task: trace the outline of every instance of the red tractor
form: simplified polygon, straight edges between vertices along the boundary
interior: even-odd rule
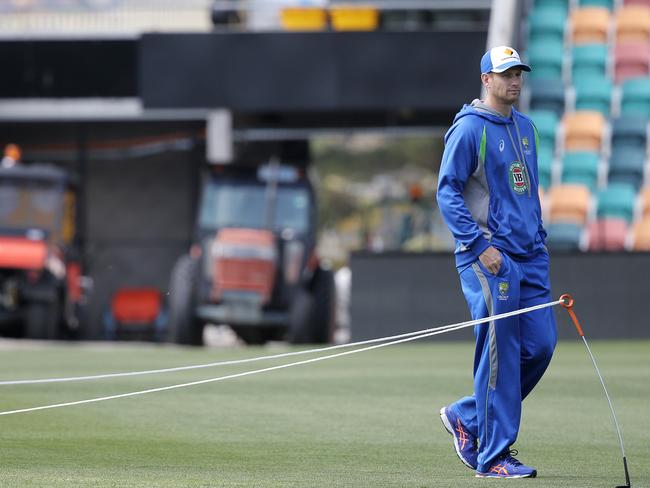
[[[169,293],[169,340],[181,344],[201,345],[204,324],[228,324],[247,344],[260,344],[270,340],[288,340],[293,343],[325,343],[332,339],[333,332],[335,295],[333,273],[321,264],[316,253],[316,203],[313,188],[303,168],[272,164],[256,167],[237,166],[213,168],[204,180],[195,241],[189,253],[178,260],[172,272]]]
[[[51,339],[74,336],[79,327],[79,314],[85,300],[75,228],[76,195],[74,182],[66,171],[57,167],[45,165],[16,166],[0,168],[0,329],[4,335],[42,339]]]

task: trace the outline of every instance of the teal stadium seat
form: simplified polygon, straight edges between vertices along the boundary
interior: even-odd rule
[[[645,116],[633,114],[631,115],[624,115],[612,121],[612,146],[614,150],[623,147],[629,147],[638,148],[645,150],[647,142],[647,124],[648,120]]]
[[[583,44],[574,46],[572,50],[572,79],[574,86],[578,80],[585,78],[590,79],[594,77],[605,77],[607,65],[608,49],[605,44]]]
[[[559,118],[555,112],[544,110],[540,110],[536,111],[531,111],[529,115],[537,128],[540,144],[555,148],[556,136],[556,130],[559,124]]]
[[[614,146],[612,152],[609,162],[608,181],[610,185],[614,183],[629,185],[637,190],[642,186],[644,175],[644,170],[646,158],[646,153],[645,148],[629,146]]]
[[[563,81],[559,78],[546,80],[538,79],[532,79],[529,81],[531,93],[530,102],[530,107],[531,111],[545,110],[553,112],[559,117],[564,113],[565,99],[565,89]]]
[[[607,118],[610,114],[613,86],[611,81],[601,76],[597,76],[591,77],[583,76],[574,83],[576,97],[575,102],[575,110],[593,110],[601,112]]]
[[[534,68],[530,74],[530,79],[561,79],[563,66],[564,54],[564,45],[561,40],[553,39],[531,39],[527,54],[527,59]]]
[[[544,6],[540,5],[532,10],[529,15],[529,44],[538,42],[551,41],[564,42],[564,35],[567,16],[566,8],[558,6]]]
[[[578,184],[586,186],[592,193],[597,186],[598,176],[598,154],[593,152],[583,151],[566,152],[562,158],[562,184]]]
[[[650,117],[650,78],[645,77],[643,78],[635,78],[629,79],[623,82],[622,90],[621,115],[635,114]]]
[[[538,149],[538,165],[539,185],[545,189],[551,188],[551,178],[552,170],[551,172],[554,150],[549,146],[541,143]]]
[[[634,187],[624,184],[610,184],[608,187],[598,192],[597,203],[597,216],[602,219],[607,218],[617,218],[626,220],[629,224],[633,220],[636,195],[636,191]]]
[[[594,7],[605,7],[611,11],[614,6],[614,0],[579,0],[579,7],[587,7],[585,6]]]
[[[534,0],[534,8],[542,8],[549,7],[558,8],[562,9],[565,13],[568,11],[569,7],[570,0]]]
[[[583,230],[582,226],[578,224],[565,222],[553,222],[546,225],[547,235],[546,244],[551,251],[578,251]]]

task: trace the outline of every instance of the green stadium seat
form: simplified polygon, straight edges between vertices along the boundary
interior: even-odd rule
[[[647,142],[647,126],[648,120],[645,116],[632,114],[633,115],[624,115],[612,121],[612,145],[613,149],[624,147],[629,147],[638,148],[645,150]]]
[[[530,74],[530,79],[561,79],[564,59],[564,45],[561,40],[553,39],[542,39],[536,40],[532,39],[529,45],[527,56],[528,61],[534,68]]]
[[[640,188],[643,182],[644,176],[644,170],[646,159],[646,153],[645,148],[626,146],[616,146],[613,149],[609,162],[608,181],[610,185],[616,183],[629,185],[636,189]]]
[[[593,110],[602,113],[605,117],[609,117],[612,97],[613,86],[611,81],[601,76],[595,77],[582,77],[574,83],[576,97],[575,102],[575,110]]]
[[[531,91],[530,104],[531,111],[545,110],[553,112],[559,117],[564,113],[565,99],[565,87],[563,81],[559,79],[531,79],[529,83]]]
[[[539,185],[545,189],[550,188],[551,184],[552,167],[554,148],[553,148],[540,142],[540,146],[538,149],[538,159],[537,161],[538,165]]]
[[[650,118],[650,77],[636,78],[626,80],[623,84],[622,89],[621,114],[639,114]]]
[[[567,13],[566,9],[558,6],[540,6],[534,8],[530,13],[528,18],[529,22],[529,43],[549,41],[555,41],[564,42],[564,34],[567,17]]]
[[[583,230],[583,226],[574,223],[564,222],[554,222],[546,225],[547,236],[546,243],[550,251],[578,251],[580,248],[580,242]]]
[[[572,54],[572,79],[575,86],[577,80],[581,80],[584,78],[592,79],[594,77],[605,77],[607,64],[608,50],[606,44],[584,44],[574,46],[571,52]]]
[[[579,0],[579,6],[582,7],[588,6],[593,7],[604,7],[610,10],[612,10],[614,6],[614,0]]]
[[[555,147],[556,134],[556,130],[559,124],[559,119],[556,113],[551,111],[539,110],[530,112],[529,115],[533,121],[537,129],[540,143],[540,145],[547,145],[553,148]]]
[[[565,153],[562,159],[562,184],[580,184],[585,186],[592,192],[596,189],[598,178],[598,169],[599,159],[597,153],[585,151],[574,151]]]
[[[626,220],[629,224],[633,219],[636,196],[636,189],[630,185],[622,184],[610,184],[608,187],[598,192],[597,201],[597,214],[598,218],[617,218]]]
[[[568,11],[569,7],[570,0],[534,0],[534,8],[544,8],[549,7],[558,8],[562,9],[565,13]]]

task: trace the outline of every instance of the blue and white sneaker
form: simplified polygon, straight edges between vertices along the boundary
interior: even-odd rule
[[[476,470],[478,464],[477,460],[478,456],[477,438],[470,433],[463,425],[459,417],[448,407],[443,407],[440,411],[440,418],[445,428],[453,438],[455,451],[461,461],[469,468]]]
[[[513,457],[519,453],[515,450],[508,450],[496,458],[494,462],[486,472],[477,472],[476,477],[503,478],[535,478],[537,473],[536,469],[525,465]]]

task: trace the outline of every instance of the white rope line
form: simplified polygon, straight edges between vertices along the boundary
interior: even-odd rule
[[[287,357],[332,351],[337,349],[348,348],[409,337],[436,331],[450,329],[455,327],[475,325],[516,315],[559,304],[560,300],[534,306],[489,317],[412,332],[351,343],[342,344],[320,348],[297,351],[237,360],[222,361],[203,364],[140,371],[68,377],[36,379],[10,380],[0,381],[0,386],[36,384],[70,382],[95,380],[122,377],[156,374],[241,364],[283,358]]]
[[[247,376],[312,363],[367,351],[401,343],[412,341],[457,330],[481,323],[524,313],[524,310],[529,311],[553,306],[562,302],[558,300],[553,302],[499,315],[471,321],[438,329],[430,332],[383,343],[330,355],[317,357],[296,362],[213,378],[168,386],[84,400],[27,408],[0,412],[1,416],[79,405],[135,396],[204,384]]]

